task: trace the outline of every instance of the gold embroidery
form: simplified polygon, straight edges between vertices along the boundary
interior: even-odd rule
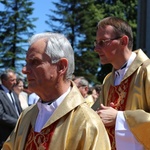
[[[54,132],[57,125],[57,122],[54,123],[48,127],[44,129],[40,132],[34,132],[33,128],[31,128],[29,133],[25,147],[25,150],[45,150],[49,147],[50,143],[52,137]]]
[[[121,83],[121,84],[117,86],[113,86],[111,85],[109,90],[107,102],[108,102],[107,105],[110,106],[110,103],[113,102],[114,104],[114,109],[119,110],[123,110],[121,111],[125,110],[126,103],[128,95],[128,92],[130,84],[132,77],[131,75],[130,77],[125,80],[122,82]],[[106,129],[108,133],[110,140],[111,144],[111,148],[112,150],[116,150],[115,139],[115,127],[107,127]]]

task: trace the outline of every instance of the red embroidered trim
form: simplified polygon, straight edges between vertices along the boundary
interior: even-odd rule
[[[41,131],[42,132],[34,132],[33,128],[31,128],[27,138],[27,142],[26,143],[25,148],[24,150],[48,150],[49,147],[51,142],[52,137],[54,133],[55,129],[57,125],[57,122],[54,123]]]
[[[114,109],[119,110],[120,110],[124,111],[125,109],[126,104],[128,95],[128,92],[130,85],[132,77],[131,75],[130,77],[129,77],[125,80],[122,82],[121,83],[121,84],[117,86],[113,86],[111,85],[109,90],[107,102],[107,105],[110,106],[110,103],[113,102],[114,104]],[[111,145],[111,150],[116,150],[115,139],[115,127],[107,127],[106,129],[108,133],[110,139]]]

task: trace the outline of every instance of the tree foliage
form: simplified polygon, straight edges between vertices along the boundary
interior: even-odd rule
[[[134,40],[136,36],[137,20],[137,4],[138,0],[73,0],[61,0],[58,2],[52,2],[56,6],[56,10],[50,10],[52,14],[47,15],[49,19],[45,22],[51,26],[53,31],[56,32],[62,33],[66,35],[70,41],[74,49],[75,55],[75,60],[76,66],[75,71],[75,75],[79,76],[83,76],[91,82],[98,83],[102,83],[103,80],[107,73],[111,72],[112,66],[110,65],[101,65],[99,62],[99,58],[95,52],[93,52],[94,47],[93,46],[93,42],[95,39],[96,32],[96,28],[98,21],[105,17],[110,16],[116,16],[120,17],[129,22],[133,29],[134,35]]]
[[[37,19],[29,17],[31,16],[33,12],[33,7],[32,9],[33,2],[29,0],[0,0],[0,4],[5,8],[2,10],[0,10],[0,58],[1,56],[0,63],[0,69],[9,68],[7,67],[17,70],[23,65],[23,60],[25,59],[26,49],[26,45],[28,38],[32,33],[35,26],[33,22]]]

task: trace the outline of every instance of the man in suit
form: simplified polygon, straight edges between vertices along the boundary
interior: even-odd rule
[[[10,134],[14,128],[16,124],[18,118],[22,110],[20,104],[19,100],[15,92],[12,91],[14,84],[16,84],[16,75],[14,71],[10,69],[9,69],[2,73],[0,77],[1,79],[0,92],[0,148],[1,148],[4,142]]]

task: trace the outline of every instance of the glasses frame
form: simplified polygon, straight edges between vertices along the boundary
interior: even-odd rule
[[[112,38],[108,39],[106,39],[98,41],[98,43],[95,39],[94,43],[94,47],[98,46],[97,45],[101,47],[105,46],[105,43],[111,41],[116,40],[121,38],[123,37],[118,37],[114,38],[110,39]]]

